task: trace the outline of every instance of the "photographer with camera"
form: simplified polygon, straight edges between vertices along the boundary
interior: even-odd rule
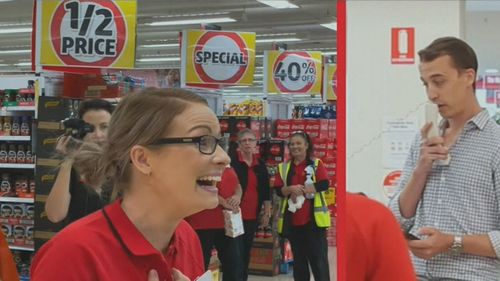
[[[74,148],[74,144],[80,144],[83,142],[91,142],[99,144],[106,142],[108,126],[113,108],[112,104],[104,100],[96,99],[82,101],[79,106],[78,115],[79,119],[68,119],[63,122],[67,132],[59,138],[56,147],[56,151],[66,157],[61,164],[57,177],[45,203],[45,209],[48,219],[52,222],[57,223],[67,219],[68,224],[95,211],[100,209],[110,199],[105,197],[101,186],[91,186],[85,183],[85,175],[79,175],[73,168],[73,159],[69,156]]]

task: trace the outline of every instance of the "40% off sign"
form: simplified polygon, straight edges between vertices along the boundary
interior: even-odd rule
[[[321,60],[318,60],[308,52],[282,52],[276,59],[273,65],[272,72],[272,80],[274,84],[279,92],[294,93],[304,93],[315,94],[319,93],[320,83],[318,73],[321,68]]]

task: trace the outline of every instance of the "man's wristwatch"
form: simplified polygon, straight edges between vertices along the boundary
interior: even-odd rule
[[[456,235],[458,236],[454,236],[454,238],[452,246],[450,248],[450,252],[455,255],[462,253],[463,249],[463,241],[462,236]]]

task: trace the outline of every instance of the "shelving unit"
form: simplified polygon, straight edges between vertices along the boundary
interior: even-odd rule
[[[0,197],[0,202],[11,203],[34,203],[34,198],[28,198],[10,197]]]
[[[0,163],[0,169],[35,169],[36,164],[23,164],[5,163]]]
[[[0,136],[0,141],[29,141],[31,140],[31,136]]]
[[[12,250],[27,251],[33,252],[34,250],[34,248],[27,247],[23,247],[19,246],[9,245],[9,248]]]

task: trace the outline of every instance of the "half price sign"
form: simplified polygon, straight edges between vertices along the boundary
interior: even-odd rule
[[[266,51],[264,55],[264,91],[268,93],[282,93],[309,94],[313,95],[320,94],[321,90],[321,52],[291,51]]]
[[[95,0],[63,1],[43,0],[41,4],[42,16],[42,34],[41,65],[88,67],[100,67],[133,68],[135,60],[135,33],[137,1],[103,1]]]

